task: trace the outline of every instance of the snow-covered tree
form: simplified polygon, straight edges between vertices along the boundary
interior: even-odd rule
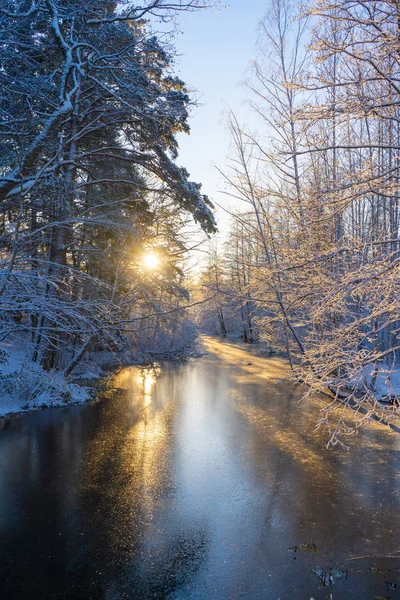
[[[398,294],[400,279],[399,130],[399,8],[397,3],[356,1],[312,2],[300,9],[290,0],[270,0],[266,19],[261,24],[261,54],[248,85],[253,94],[253,107],[265,126],[254,134],[231,115],[231,128],[234,151],[231,169],[225,173],[229,193],[246,204],[237,218],[236,232],[247,223],[243,239],[252,237],[251,256],[246,259],[252,273],[247,291],[258,316],[256,321],[262,339],[288,355],[296,375],[310,385],[311,390],[330,391],[335,398],[320,421],[331,426],[330,442],[335,443],[344,435],[352,433],[372,415],[391,421],[399,417],[400,312]]]
[[[215,230],[211,201],[201,193],[200,185],[190,181],[188,172],[177,164],[177,132],[188,131],[187,117],[190,100],[183,82],[173,75],[171,51],[152,32],[146,17],[172,18],[176,11],[196,9],[202,5],[197,0],[172,2],[158,0],[141,3],[94,0],[83,2],[76,0],[0,0],[0,82],[2,89],[0,108],[1,281],[0,285],[2,338],[17,330],[30,337],[32,358],[46,368],[63,368],[68,375],[93,342],[119,345],[133,310],[144,291],[139,284],[140,271],[132,272],[131,264],[138,245],[145,247],[159,221],[164,218],[167,204],[172,207],[166,222],[177,221],[174,233],[170,227],[163,243],[176,242],[183,215],[188,213],[207,233]]]

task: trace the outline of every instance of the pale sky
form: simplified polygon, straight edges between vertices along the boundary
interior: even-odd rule
[[[203,183],[203,192],[209,195],[211,199],[228,207],[231,202],[220,190],[224,187],[220,176],[213,165],[217,165],[224,171],[229,153],[229,141],[224,114],[228,105],[239,116],[239,120],[244,121],[248,120],[249,110],[245,103],[249,93],[240,83],[244,78],[250,61],[256,57],[256,47],[258,23],[264,15],[265,0],[231,0],[228,7],[218,10],[203,10],[193,13],[185,13],[180,20],[182,34],[177,37],[176,48],[180,55],[177,73],[190,89],[197,90],[201,105],[194,109],[189,122],[191,129],[191,136],[179,135],[180,153],[177,163],[188,168],[192,180]],[[217,219],[222,236],[227,227],[229,218],[222,210],[217,208]]]

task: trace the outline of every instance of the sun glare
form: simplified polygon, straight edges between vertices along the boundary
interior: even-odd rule
[[[156,253],[152,252],[148,252],[144,254],[142,259],[142,263],[145,268],[149,270],[153,270],[157,269],[160,265],[160,259],[159,257]]]

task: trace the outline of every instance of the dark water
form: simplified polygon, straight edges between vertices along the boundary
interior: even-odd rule
[[[32,413],[3,424],[0,439],[0,600],[107,599],[172,599],[359,600],[400,598],[400,517],[399,436],[376,424],[355,439],[351,451],[325,450],[327,432],[314,430],[316,415],[311,404],[297,405],[302,389],[285,380],[284,364],[277,360],[264,360],[246,351],[246,347],[209,341],[211,354],[195,362],[158,371],[127,369],[116,379],[115,386],[121,389],[114,396],[90,405]]]

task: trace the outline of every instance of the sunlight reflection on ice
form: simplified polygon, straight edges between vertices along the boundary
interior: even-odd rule
[[[141,368],[137,378],[137,382],[141,387],[144,404],[145,407],[151,403],[153,389],[157,379],[160,373],[160,369],[156,367],[145,367]]]

